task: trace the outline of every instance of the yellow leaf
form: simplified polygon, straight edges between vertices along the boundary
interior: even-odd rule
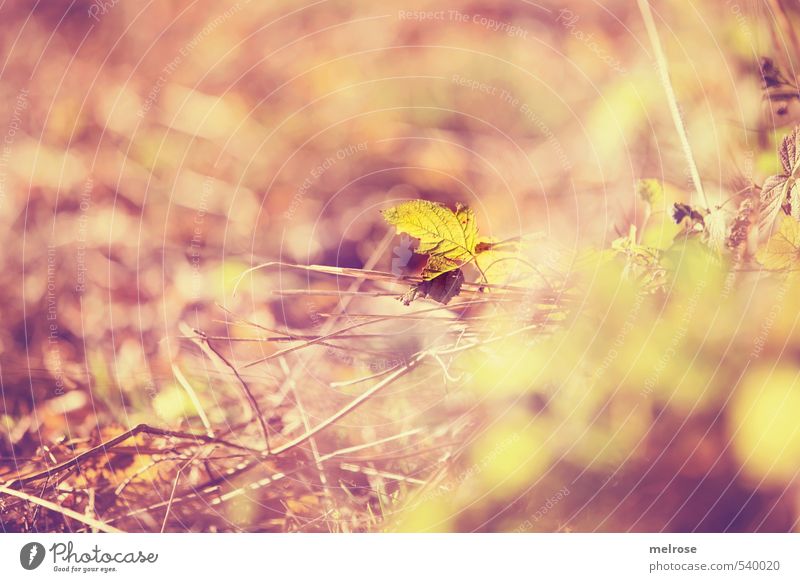
[[[422,276],[425,281],[431,281],[439,276],[455,270],[464,264],[468,259],[464,261],[453,259],[443,256],[431,254],[422,272]]]
[[[440,204],[423,200],[413,200],[382,211],[385,220],[396,227],[398,233],[405,233],[420,240],[417,253],[429,255],[429,263],[423,273],[423,278],[429,280],[443,273],[454,270],[474,258],[478,231],[475,216],[471,209],[457,205],[455,212]]]
[[[771,237],[768,242],[759,249],[756,254],[757,260],[768,269],[778,270],[788,268],[795,264],[800,256],[800,222],[788,216],[783,216],[778,232]]]

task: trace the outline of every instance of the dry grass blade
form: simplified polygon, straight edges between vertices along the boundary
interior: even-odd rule
[[[336,267],[321,265],[301,265],[275,261],[260,264],[250,268],[237,278],[234,288],[234,295],[242,280],[246,275],[255,271],[272,267],[277,267],[317,273],[345,277],[355,278],[365,281],[377,281],[384,282],[417,284],[423,281],[423,277],[396,275],[392,273],[367,269]],[[367,292],[352,290],[275,290],[271,293],[278,295],[300,295],[317,294],[322,295],[331,294],[377,296],[391,296],[395,294],[382,292]],[[483,292],[480,290],[517,292],[530,294],[531,290],[526,287],[507,284],[476,283],[465,281],[463,287],[470,290]]]
[[[123,533],[121,530],[100,521],[89,516],[81,514],[75,511],[52,502],[30,494],[10,488],[4,485],[0,485],[0,493],[12,496],[58,513],[100,531],[108,533]]]
[[[406,363],[397,367],[388,377],[377,383],[338,411],[305,433],[283,445],[275,449],[272,454],[279,455],[298,446],[351,412],[371,398],[395,380],[409,372],[417,366],[424,358],[426,354],[422,353],[416,356]]]
[[[44,470],[35,472],[31,474],[20,476],[4,484],[5,487],[17,487],[39,479],[51,477],[63,471],[79,465],[84,461],[99,454],[106,454],[117,445],[141,433],[148,434],[154,436],[167,437],[191,440],[198,442],[220,444],[237,449],[255,452],[253,449],[215,437],[213,438],[206,435],[199,435],[178,431],[172,431],[161,429],[143,424],[141,424],[119,435],[65,461],[56,464]]]
[[[189,336],[193,343],[199,347],[216,366],[220,362],[232,372],[238,381],[244,395],[248,403],[252,409],[253,414],[259,424],[265,443],[266,450],[270,451],[270,446],[269,429],[264,415],[257,400],[248,385],[234,365],[217,350],[212,346],[205,335],[197,330],[193,330],[182,321],[179,325],[180,332]]]
[[[336,331],[326,334],[318,336],[299,345],[288,348],[249,362],[242,365],[242,368],[246,368],[275,359],[279,358],[287,354],[331,339],[346,333],[354,329],[381,322],[392,320],[403,316],[396,316],[382,316],[366,321],[356,323]],[[413,316],[441,310],[445,306],[441,306],[413,312]],[[483,303],[484,301],[469,302],[469,301],[460,303],[451,308],[464,307],[476,304]]]

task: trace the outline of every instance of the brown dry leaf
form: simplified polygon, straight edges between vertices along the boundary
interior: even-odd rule
[[[442,304],[447,304],[454,297],[459,295],[464,279],[463,273],[460,268],[455,270],[446,272],[430,280],[426,280],[414,286],[400,298],[404,305],[410,305],[415,299],[428,297]]]

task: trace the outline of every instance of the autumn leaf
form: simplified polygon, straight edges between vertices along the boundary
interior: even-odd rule
[[[430,280],[426,280],[414,286],[400,298],[406,306],[418,298],[423,298],[428,297],[442,304],[447,304],[454,297],[459,295],[464,279],[463,273],[460,268],[437,276]]]
[[[427,281],[432,280],[438,276],[459,268],[465,263],[457,260],[450,259],[444,256],[434,255],[429,255],[425,266],[421,274],[423,280]]]
[[[784,216],[780,224],[779,230],[770,238],[768,242],[757,251],[756,256],[757,260],[765,267],[772,270],[779,270],[791,267],[800,259],[800,222],[788,216]]]
[[[396,228],[397,232],[406,234],[419,239],[419,246],[416,252],[428,255],[428,262],[422,274],[424,280],[429,281],[444,273],[454,270],[475,258],[478,232],[475,216],[471,209],[458,205],[454,211],[440,204],[423,200],[413,200],[382,211],[385,220]]]
[[[778,152],[781,162],[783,173],[769,177],[764,183],[761,190],[759,209],[760,213],[759,230],[765,231],[770,229],[781,208],[795,219],[800,219],[800,189],[798,189],[797,181],[800,177],[800,149],[798,142],[800,138],[800,125],[784,138]]]

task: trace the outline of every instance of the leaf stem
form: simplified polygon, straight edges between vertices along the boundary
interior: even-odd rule
[[[651,45],[655,54],[655,59],[666,95],[673,122],[677,131],[688,166],[690,176],[698,196],[708,211],[711,207],[703,189],[699,173],[688,138],[688,134],[683,120],[675,91],[669,76],[668,65],[658,33],[650,5],[648,0],[637,0]]]

